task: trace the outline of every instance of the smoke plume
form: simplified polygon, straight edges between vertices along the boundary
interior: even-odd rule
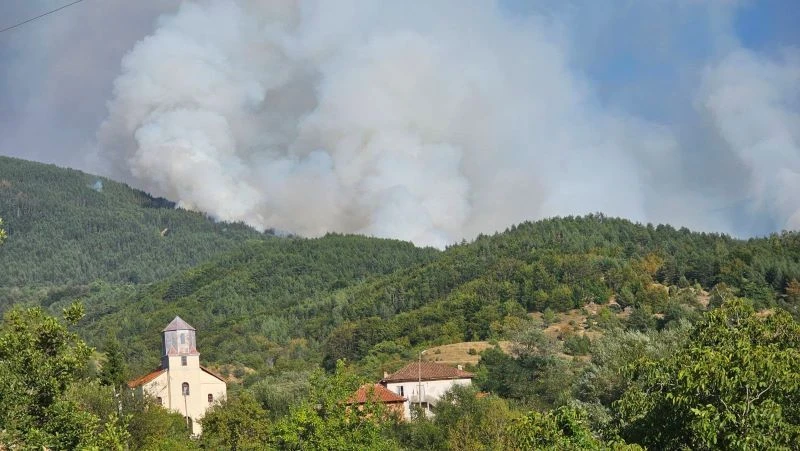
[[[660,221],[733,231],[725,214],[709,213],[712,204],[731,200],[691,188],[685,137],[679,129],[603,105],[587,76],[574,68],[574,51],[564,23],[547,14],[514,15],[494,2],[428,1],[394,2],[211,0],[182,3],[175,14],[161,16],[154,33],[138,42],[124,58],[106,119],[98,132],[98,151],[111,175],[224,220],[244,221],[260,228],[275,227],[314,237],[332,230],[392,237],[438,246],[527,219],[596,211],[643,221]],[[745,173],[742,192],[757,208],[764,203],[779,226],[800,226],[800,125],[797,114],[798,58],[788,50],[783,59],[762,61],[742,50],[706,66],[691,100],[696,118],[707,122],[721,154]]]

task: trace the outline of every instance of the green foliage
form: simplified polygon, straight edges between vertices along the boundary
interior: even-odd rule
[[[434,409],[435,416],[433,421],[436,426],[446,434],[446,440],[441,443],[451,450],[503,449],[506,435],[504,428],[517,414],[511,410],[506,402],[494,396],[485,397],[479,396],[475,389],[469,386],[455,386],[441,398]]]
[[[288,371],[275,375],[268,375],[262,378],[248,388],[255,398],[267,410],[269,417],[273,419],[287,415],[291,406],[300,402],[308,396],[310,389],[310,371]]]
[[[564,343],[564,352],[569,355],[580,356],[586,355],[589,353],[591,345],[591,341],[588,336],[584,335],[572,334],[565,338]]]
[[[646,446],[659,449],[792,449],[800,438],[800,326],[786,312],[780,311],[764,315],[756,313],[745,301],[734,299],[725,302],[721,308],[709,312],[691,333],[685,345],[674,355],[662,358],[643,358],[630,368],[633,384],[618,403],[617,408],[623,436]]]
[[[514,450],[528,450],[532,449],[557,451],[564,450],[640,450],[640,446],[628,445],[621,441],[614,441],[606,443],[596,438],[588,426],[584,413],[578,409],[567,407],[562,407],[546,413],[532,412],[513,421],[506,429],[507,440],[505,449]]]
[[[105,349],[106,360],[102,365],[100,376],[100,381],[104,384],[112,387],[119,391],[121,391],[127,379],[127,373],[121,346],[119,342],[115,337],[108,340]]]
[[[649,330],[655,329],[657,322],[656,318],[653,315],[652,309],[647,305],[641,305],[640,307],[634,308],[627,320],[627,327],[632,330],[636,330],[642,332]]]
[[[658,332],[654,331],[642,332],[617,329],[606,331],[603,336],[592,343],[590,353],[592,357],[590,362],[581,370],[572,387],[574,397],[586,411],[594,429],[606,436],[611,429],[611,407],[629,387],[631,382],[624,370],[637,361],[648,358],[663,358],[673,354],[686,341],[690,326],[687,322],[682,322],[675,326]]]
[[[310,395],[305,401],[291,407],[288,415],[277,422],[272,432],[272,445],[279,449],[292,450],[386,450],[399,449],[398,444],[392,439],[388,437],[387,428],[391,426],[392,416],[382,412],[383,405],[367,403],[362,410],[346,403],[361,383],[345,366],[341,360],[331,376],[318,371],[312,378]]]
[[[118,441],[122,449],[142,450],[191,450],[196,448],[190,439],[185,421],[179,413],[169,412],[148,397],[144,397],[127,390],[122,392],[93,380],[83,380],[72,385],[67,392],[67,396],[81,412],[89,413],[101,423],[106,429],[117,432]]]
[[[65,449],[87,448],[108,449],[123,449],[128,433],[113,420],[102,423],[100,418],[90,412],[77,408],[77,403],[67,396],[67,389],[81,379],[92,350],[55,318],[45,315],[41,309],[34,308],[26,310],[16,309],[6,313],[0,332],[0,430],[0,444],[10,447]],[[74,305],[64,311],[64,317],[73,322],[79,318],[81,310],[80,305]]]
[[[263,450],[270,436],[270,423],[267,413],[251,394],[244,392],[239,395],[223,401],[207,411],[201,422],[203,429],[202,444],[205,449],[250,450]]]
[[[0,156],[0,215],[5,219],[8,238],[0,255],[0,286],[86,284],[98,279],[116,282],[153,282],[207,260],[215,254],[233,249],[248,239],[265,239],[264,235],[242,224],[218,223],[200,213],[175,208],[175,203],[153,197],[122,184],[74,170]],[[101,181],[102,189],[93,189],[97,181]]]
[[[555,344],[538,328],[530,327],[515,337],[515,345],[512,351],[513,355],[506,354],[497,347],[489,348],[482,352],[475,382],[480,389],[505,398],[515,400],[529,407],[550,408],[560,405],[567,400],[576,368],[571,363],[555,357]]]
[[[134,450],[163,451],[187,451],[197,449],[197,444],[192,440],[184,418],[182,414],[165,409],[149,396],[142,396],[126,391],[120,395],[122,412],[126,421],[127,430],[130,435],[129,447]]]

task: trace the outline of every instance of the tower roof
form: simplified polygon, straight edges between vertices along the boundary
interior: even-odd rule
[[[161,331],[163,332],[181,330],[197,330],[182,319],[177,315],[166,327],[166,328]]]

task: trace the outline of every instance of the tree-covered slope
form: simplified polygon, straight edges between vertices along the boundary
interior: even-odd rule
[[[204,261],[213,255],[229,250],[251,237],[261,239],[265,236],[242,224],[218,223],[198,213],[175,208],[174,204],[104,178],[69,169],[0,156],[0,217],[4,220],[8,238],[0,253],[0,287],[86,283],[99,279],[115,282],[148,282],[159,280]]]
[[[160,329],[177,314],[202,331],[197,338],[206,359],[222,363],[238,362],[261,368],[268,367],[291,338],[305,336],[303,320],[290,314],[302,300],[317,298],[375,277],[431,262],[440,252],[431,248],[418,248],[406,242],[357,236],[329,235],[318,239],[289,238],[280,240],[250,241],[238,249],[162,282],[146,286],[96,284],[74,293],[52,292],[47,298],[58,300],[48,305],[54,312],[75,298],[83,299],[87,309],[87,315],[82,324],[85,335],[94,338],[93,342],[100,343],[110,331],[126,342],[130,356],[145,365],[157,362],[160,343]],[[314,364],[317,358],[309,357],[308,364]]]
[[[145,289],[102,287],[86,296],[88,313],[84,331],[98,339],[111,330],[127,343],[137,359],[156,361],[159,326],[177,313],[198,327],[206,358],[219,363],[239,363],[266,370],[278,361],[291,366],[290,360],[331,365],[337,358],[378,363],[399,358],[425,346],[472,340],[502,339],[532,312],[570,310],[591,303],[605,305],[613,298],[620,306],[638,309],[645,328],[653,322],[652,313],[669,320],[696,303],[697,297],[680,290],[703,289],[718,297],[730,292],[753,299],[763,307],[780,305],[796,313],[800,288],[791,281],[800,278],[800,235],[791,233],[743,241],[722,235],[698,233],[661,226],[641,225],[597,215],[526,222],[494,236],[484,236],[441,252],[421,250],[406,243],[362,237],[329,236],[315,240],[297,239],[254,244]],[[58,307],[72,297],[67,296],[53,307]]]
[[[717,295],[719,290],[754,299],[761,308],[779,305],[797,314],[800,294],[796,280],[800,278],[800,233],[788,233],[757,239],[739,240],[723,235],[692,232],[667,226],[638,225],[625,220],[594,216],[559,218],[521,224],[494,236],[481,236],[473,242],[452,247],[430,264],[402,271],[321,298],[308,300],[292,314],[306,318],[307,334],[331,330],[325,339],[328,364],[342,357],[358,360],[381,349],[403,342],[413,347],[473,340],[499,339],[529,312],[564,311],[594,303],[603,305],[613,298],[621,307],[633,307],[652,314],[669,315],[683,304],[696,302],[678,291],[680,287],[698,286]]]

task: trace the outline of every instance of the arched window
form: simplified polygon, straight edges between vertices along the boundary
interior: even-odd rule
[[[214,397],[213,399],[213,394],[211,394],[209,393],[207,397],[209,403],[213,403]]]
[[[189,396],[190,392],[190,390],[188,382],[184,382],[183,384],[182,382],[182,395],[185,396]]]
[[[158,397],[157,396],[156,401],[159,405],[163,405],[163,401],[162,397]]]

